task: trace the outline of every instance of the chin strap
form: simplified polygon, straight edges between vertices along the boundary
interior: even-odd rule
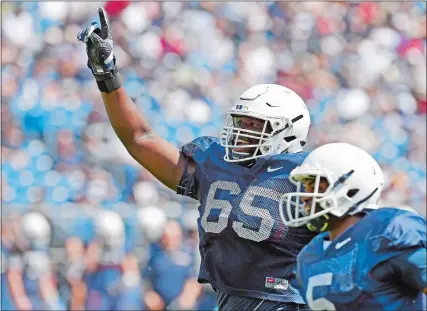
[[[256,162],[255,158],[250,160],[238,162],[236,162],[236,164],[250,168],[254,166]]]
[[[321,216],[312,220],[306,225],[309,230],[314,232],[318,232],[318,233],[326,231],[328,227],[329,217],[326,213],[325,215],[321,215]]]

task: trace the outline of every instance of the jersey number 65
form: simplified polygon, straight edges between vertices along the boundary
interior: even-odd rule
[[[261,220],[259,227],[255,230],[244,227],[244,223],[237,221],[233,221],[232,226],[237,235],[243,238],[259,242],[269,238],[274,226],[275,220],[267,208],[258,207],[253,205],[254,197],[259,196],[279,202],[281,195],[279,192],[267,188],[256,186],[250,186],[244,194],[240,202],[239,207],[244,214],[260,218]],[[211,184],[208,195],[204,213],[201,219],[201,224],[205,232],[214,233],[221,233],[227,226],[229,217],[233,207],[230,201],[222,199],[215,199],[215,195],[218,189],[229,191],[231,195],[238,195],[242,192],[239,186],[236,182],[226,181],[217,181]],[[213,209],[220,209],[220,213],[217,221],[208,221],[208,217]]]

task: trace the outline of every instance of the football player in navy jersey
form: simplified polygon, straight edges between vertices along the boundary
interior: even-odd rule
[[[384,183],[383,174],[378,164],[368,153],[352,145],[341,143],[334,143],[318,147],[304,160],[302,164],[291,172],[290,178],[299,190],[294,193],[286,193],[281,200],[281,218],[288,227],[309,227],[312,231],[322,232],[311,241],[300,253],[297,260],[297,278],[303,288],[303,293],[311,310],[426,310],[423,301],[427,292],[426,277],[426,219],[411,210],[388,207],[378,208],[377,203]]]
[[[289,230],[279,219],[279,202],[282,194],[295,191],[295,186],[287,179],[291,170],[300,164],[307,155],[302,152],[310,125],[310,117],[304,101],[293,91],[280,85],[264,84],[254,86],[245,91],[228,111],[220,139],[212,137],[200,137],[187,144],[180,150],[154,133],[147,121],[143,118],[123,87],[113,51],[113,42],[110,34],[107,16],[101,7],[100,12],[100,25],[92,23],[78,34],[78,39],[86,44],[89,59],[88,65],[95,77],[111,123],[116,133],[130,154],[162,183],[179,194],[188,196],[200,202],[198,223],[201,259],[199,281],[211,284],[217,293],[217,300],[220,310],[280,310],[302,310],[308,308],[294,283],[296,268],[296,257],[302,247],[310,241],[315,234],[304,227]]]

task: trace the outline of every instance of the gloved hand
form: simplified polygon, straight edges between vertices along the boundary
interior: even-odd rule
[[[113,51],[113,41],[109,29],[108,20],[108,16],[103,8],[99,8],[100,28],[97,22],[93,22],[77,34],[77,39],[86,44],[86,50],[88,57],[88,66],[91,70],[97,82],[100,91],[108,93],[122,87],[122,81],[116,64],[116,60]]]

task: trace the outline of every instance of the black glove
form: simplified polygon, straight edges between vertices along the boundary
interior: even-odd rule
[[[86,50],[88,57],[88,66],[91,70],[97,82],[100,91],[108,93],[122,87],[122,81],[116,64],[116,60],[113,51],[113,41],[109,30],[108,17],[103,8],[99,8],[100,28],[97,22],[93,22],[77,34],[77,39],[86,44]]]

